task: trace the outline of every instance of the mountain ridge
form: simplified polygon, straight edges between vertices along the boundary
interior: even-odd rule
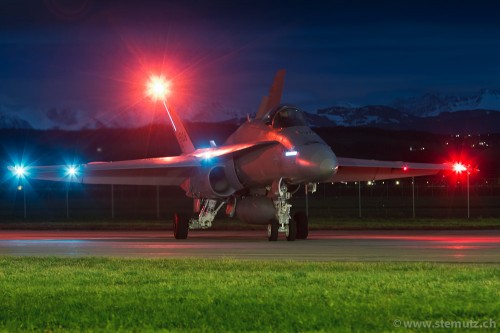
[[[438,133],[450,133],[471,131],[477,133],[485,133],[500,132],[500,91],[491,89],[483,89],[476,94],[462,95],[447,95],[439,93],[428,93],[420,96],[403,99],[397,99],[393,102],[386,105],[370,105],[360,106],[347,102],[339,102],[330,107],[318,109],[314,112],[305,112],[306,119],[314,127],[329,127],[333,126],[354,127],[369,127],[404,130],[408,129],[430,131]],[[186,113],[180,114],[187,122],[194,122],[240,124],[246,120],[249,109],[240,109],[215,101],[208,104],[196,107],[191,105]],[[14,112],[0,112],[0,128],[35,128],[30,122]],[[136,121],[127,122],[127,116],[123,114],[120,124],[101,121],[99,127],[137,127],[140,122]],[[81,128],[89,127],[90,121],[99,121],[90,117],[86,122],[81,124]],[[166,120],[160,117],[153,122],[162,122]],[[74,127],[70,130],[79,129]]]

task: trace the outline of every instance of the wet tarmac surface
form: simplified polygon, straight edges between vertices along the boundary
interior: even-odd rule
[[[158,258],[212,258],[265,259],[315,261],[414,261],[437,262],[489,262],[500,263],[500,230],[463,230],[415,231],[408,230],[384,231],[311,231],[308,240],[286,241],[283,234],[277,242],[269,242],[265,231],[191,231],[188,240],[175,240],[169,231],[28,231],[0,231],[0,256],[55,256],[70,257],[95,256]]]

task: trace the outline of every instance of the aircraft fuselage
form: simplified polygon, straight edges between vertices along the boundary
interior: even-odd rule
[[[234,144],[253,141],[257,138],[262,141],[275,141],[275,144],[259,147],[234,157],[234,163],[237,176],[245,187],[267,186],[278,179],[282,178],[289,184],[298,184],[310,182],[319,182],[331,178],[337,169],[337,159],[330,147],[308,126],[294,126],[283,128],[275,128],[257,120],[245,123],[232,135],[227,139],[226,144]]]

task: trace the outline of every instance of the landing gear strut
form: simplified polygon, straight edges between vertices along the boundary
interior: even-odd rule
[[[222,207],[225,203],[225,201],[221,202],[216,208],[217,200],[209,199],[196,199],[200,201],[200,208],[198,213],[198,217],[194,217],[189,220],[189,229],[193,230],[194,229],[207,229],[211,227],[214,219],[218,212]]]
[[[224,201],[217,206],[217,200],[209,199],[195,199],[199,200],[196,206],[199,208],[195,212],[199,215],[190,219],[185,218],[177,214],[174,214],[173,224],[174,228],[174,237],[177,239],[186,239],[188,235],[188,230],[199,229],[207,229],[211,227],[214,219],[218,212],[226,202]]]
[[[278,237],[278,233],[285,233],[288,241],[293,241],[296,239],[297,231],[297,225],[294,220],[291,219],[290,212],[292,205],[287,202],[292,197],[285,182],[281,178],[278,182],[273,184],[271,188],[272,194],[275,195],[273,201],[276,211],[276,218],[271,220],[268,226],[268,237],[269,241],[276,241]]]

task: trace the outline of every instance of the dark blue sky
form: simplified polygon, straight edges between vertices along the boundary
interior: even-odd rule
[[[147,111],[151,104],[143,99],[144,83],[150,73],[162,72],[172,78],[176,95],[172,102],[180,112],[192,114],[206,108],[237,109],[252,113],[257,109],[261,96],[266,94],[275,71],[281,68],[287,69],[284,99],[310,111],[342,102],[365,104],[388,103],[399,97],[419,95],[431,91],[450,93],[473,93],[481,88],[500,88],[500,4],[483,1],[331,1],[326,5],[321,1],[188,1],[3,0],[0,6],[0,113],[15,114],[30,121],[34,127],[52,127],[75,128],[87,123],[102,122],[112,124],[147,122],[154,115]]]

